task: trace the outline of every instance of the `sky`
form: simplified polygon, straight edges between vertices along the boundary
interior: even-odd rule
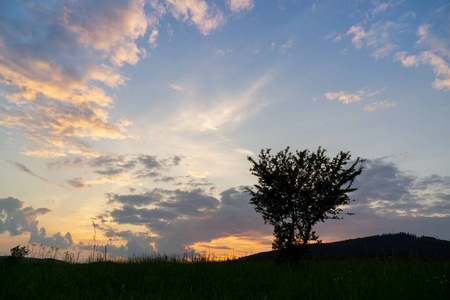
[[[329,157],[345,150],[366,160],[364,170],[354,184],[359,189],[350,195],[354,201],[344,211],[356,214],[319,224],[314,228],[324,242],[395,232],[404,232],[450,240],[450,11],[449,1],[366,0],[343,1],[323,0],[215,0],[96,0],[48,1],[2,0],[0,4],[0,254],[17,245],[36,244],[77,253],[91,249],[93,244],[107,245],[111,256],[132,256],[206,251],[221,255],[239,256],[271,249],[272,230],[250,204],[245,188],[258,182],[250,172],[249,156],[256,158],[261,149],[271,148],[274,153],[289,146],[294,150],[325,148]]]

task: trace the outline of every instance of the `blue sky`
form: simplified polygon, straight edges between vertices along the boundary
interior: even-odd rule
[[[248,155],[255,157],[261,148],[312,150],[321,145],[331,157],[343,150],[366,159],[366,169],[356,183],[360,188],[353,196],[356,200],[348,210],[358,212],[355,216],[319,225],[318,232],[325,241],[402,231],[450,239],[447,229],[450,224],[449,94],[450,86],[450,5],[445,1],[272,1],[235,0],[213,1],[194,0],[66,1],[8,1],[0,3],[0,253],[18,244],[35,243],[78,251],[92,246],[92,218],[98,224],[97,241],[109,244],[113,255],[181,252],[188,248],[200,251],[212,247],[220,254],[232,251],[237,255],[271,249],[271,230],[249,204],[243,187],[256,183],[249,171]]]

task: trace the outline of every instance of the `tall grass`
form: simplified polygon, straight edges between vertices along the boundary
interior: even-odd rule
[[[109,261],[84,264],[71,264],[43,263],[10,265],[0,262],[0,299],[78,299],[82,298],[119,299],[450,299],[450,261],[427,261],[411,260],[407,261],[385,260],[372,261],[364,260],[307,261],[295,265],[236,261],[220,262],[199,262],[185,263],[166,257],[147,259],[139,259],[116,262]]]

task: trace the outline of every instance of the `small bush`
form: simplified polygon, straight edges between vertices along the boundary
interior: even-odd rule
[[[30,251],[28,246],[22,246],[22,247],[19,245],[15,247],[10,249],[10,256],[8,257],[8,261],[13,262],[21,262],[25,257],[25,256],[29,254],[29,250]]]

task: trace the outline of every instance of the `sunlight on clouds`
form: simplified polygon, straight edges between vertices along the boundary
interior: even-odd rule
[[[420,39],[416,43],[419,45],[429,48],[429,50],[422,51],[415,55],[410,55],[405,51],[397,52],[394,57],[394,60],[401,61],[402,65],[406,67],[416,67],[422,64],[424,64],[432,66],[436,77],[432,85],[436,89],[450,90],[450,62],[447,60],[450,59],[450,40],[438,39],[430,34],[430,27],[428,24],[424,24],[418,27],[417,33]]]
[[[176,19],[180,19],[184,22],[189,21],[195,24],[203,35],[207,35],[218,28],[226,23],[225,19],[222,12],[212,4],[210,6],[205,0],[166,0],[169,9],[173,15]]]
[[[209,242],[197,242],[189,246],[197,251],[206,255],[210,255],[217,259],[225,259],[234,257],[235,258],[272,250],[271,244],[274,236],[266,236],[256,232],[250,232],[243,234],[217,238],[212,240]]]
[[[91,2],[89,1],[76,2],[72,3],[74,7],[69,6],[65,13],[63,20],[63,24],[78,34],[80,42],[93,47],[98,50],[105,52],[109,57],[111,62],[116,65],[121,66],[125,63],[135,64],[139,61],[139,57],[145,55],[145,50],[136,45],[135,40],[143,36],[146,32],[148,23],[144,9],[145,2],[142,0],[132,0],[127,3],[119,1],[112,2],[108,0]]]
[[[113,125],[108,123],[108,109],[112,106],[113,100],[99,84],[114,88],[121,86],[128,79],[113,68],[104,64],[94,62],[97,58],[100,62],[107,54],[118,66],[125,62],[133,63],[137,61],[134,52],[130,50],[134,41],[145,33],[147,27],[143,10],[144,1],[131,1],[128,6],[111,2],[103,3],[97,2],[91,6],[85,3],[72,3],[54,4],[53,9],[64,11],[63,15],[52,19],[52,26],[58,30],[58,39],[44,39],[40,37],[53,34],[46,26],[48,14],[52,13],[51,9],[43,11],[26,10],[27,14],[42,22],[38,24],[29,23],[12,19],[8,22],[18,22],[17,27],[24,36],[27,30],[32,32],[40,29],[39,34],[30,35],[26,41],[17,33],[7,37],[8,43],[0,41],[2,52],[0,56],[0,74],[2,83],[12,88],[4,97],[13,105],[0,111],[1,125],[24,131],[24,135],[31,142],[22,153],[26,155],[43,157],[64,156],[68,153],[96,156],[96,152],[80,140],[84,138],[97,140],[101,138],[123,139],[128,137],[125,127],[131,124],[123,119]],[[82,23],[78,13],[87,11],[97,17]],[[131,54],[130,58],[124,58],[123,54]],[[101,52],[92,52],[90,46]]]
[[[181,85],[174,83],[170,84],[169,83],[169,87],[174,90],[179,91],[183,90],[184,89]]]
[[[369,29],[367,31],[360,25],[354,25],[347,31],[346,35],[353,35],[352,42],[357,49],[361,49],[363,45],[364,45],[372,51],[372,56],[376,59],[384,58],[394,51],[393,50],[399,46],[393,42],[396,36],[404,30],[405,24],[397,23],[390,21],[379,21],[370,25]]]
[[[382,101],[376,102],[375,102],[365,105],[364,110],[365,111],[371,112],[376,110],[377,109],[385,109],[393,107],[397,104],[396,103],[392,103],[387,100]]]
[[[158,36],[159,32],[159,30],[155,28],[155,29],[152,30],[150,34],[149,41],[149,45],[150,43],[151,48],[154,48],[158,46],[157,41]]]
[[[238,12],[244,10],[251,10],[254,6],[254,0],[228,0],[227,2],[229,6],[231,11],[236,12]]]
[[[325,97],[329,100],[337,100],[345,104],[348,104],[361,101],[361,98],[362,92],[360,91],[356,94],[347,93],[343,91],[338,91],[340,92],[329,92],[325,94]]]
[[[197,172],[189,171],[188,173],[190,177],[197,178],[206,178],[206,176],[210,173],[208,172]]]
[[[192,104],[188,107],[183,107],[171,122],[173,130],[190,130],[203,132],[206,131],[217,131],[223,129],[234,129],[247,119],[260,111],[267,104],[257,98],[258,92],[271,82],[272,77],[269,73],[264,75],[254,82],[243,92],[237,96],[229,95],[218,96],[222,99],[212,105],[214,106],[204,108],[200,107],[196,103]]]
[[[380,93],[385,91],[386,89],[384,88],[373,91],[368,90],[364,88],[355,93],[348,93],[343,91],[335,92],[329,92],[324,95],[329,101],[336,100],[345,104],[348,104],[361,102],[364,100],[371,99],[376,96]],[[363,110],[368,112],[372,112],[378,109],[387,109],[395,106],[397,104],[386,100],[380,101],[373,101],[369,103],[364,106]]]

